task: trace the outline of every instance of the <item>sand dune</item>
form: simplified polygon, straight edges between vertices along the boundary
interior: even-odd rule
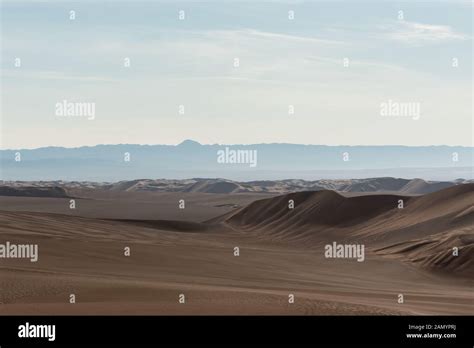
[[[453,186],[451,182],[428,182],[424,180],[420,179],[413,179],[400,188],[400,191],[405,193],[420,194],[425,194],[437,191]]]
[[[411,262],[425,268],[436,270],[440,270],[469,277],[474,277],[474,235],[472,229],[460,229],[436,234],[423,239],[413,240],[394,244],[377,250],[380,255],[388,255],[400,257],[402,260]],[[455,247],[459,256],[453,256]]]
[[[0,186],[0,196],[7,196],[30,197],[44,197],[61,198],[65,198],[69,197],[69,196],[64,188],[57,186],[43,187],[26,186],[22,187]]]
[[[243,182],[221,179],[213,179],[199,178],[180,180],[156,179],[140,179],[111,183],[89,182],[47,181],[29,182],[15,181],[5,182],[5,187],[21,188],[25,186],[42,188],[51,187],[61,187],[68,191],[76,191],[79,197],[82,189],[97,189],[115,192],[183,192],[228,194],[233,193],[250,193],[283,194],[295,192],[306,191],[332,190],[347,193],[372,193],[376,192],[385,193],[395,193],[407,195],[416,195],[434,192],[449,187],[470,182],[470,180],[458,179],[454,181],[427,181],[420,179],[405,179],[389,177],[379,177],[377,178],[335,180],[337,179],[325,179],[310,181],[298,179],[276,180],[266,180]]]
[[[365,195],[350,197],[346,197],[334,191],[300,192],[256,201],[236,212],[226,220],[230,225],[248,227],[263,227],[274,224],[277,230],[288,226],[295,227],[313,225],[328,225],[333,226],[365,224],[371,219],[381,217],[385,220],[393,219],[398,221],[400,216],[411,222],[416,218],[416,223],[425,220],[429,220],[443,216],[448,216],[450,222],[460,222],[463,218],[469,222],[472,214],[472,207],[474,203],[474,184],[463,184],[419,197],[395,195]],[[289,208],[289,201],[294,202],[294,209]],[[403,202],[403,207],[399,206]]]
[[[345,197],[333,191],[326,190],[314,192],[301,192],[254,202],[231,217],[226,221],[234,225],[253,226],[260,226],[269,225],[277,227],[277,229],[290,227],[296,230],[299,226],[318,225],[339,225],[356,224],[395,208],[398,200],[402,198],[411,199],[407,197],[388,195]],[[294,201],[295,209],[289,209],[289,201]]]
[[[206,180],[202,180],[204,181],[199,181],[187,187],[182,191],[186,192],[190,192],[213,193],[234,193],[245,192],[249,192],[251,191],[246,189],[239,184],[235,182],[226,181]]]
[[[404,260],[413,262],[424,267],[454,272],[463,276],[470,276],[474,267],[474,258],[471,254],[474,243],[474,184],[466,184],[449,188],[419,197],[407,197],[395,195],[381,195],[345,197],[333,191],[302,192],[256,201],[234,213],[228,213],[223,221],[234,228],[260,232],[267,236],[284,241],[301,242],[307,246],[330,242],[331,238],[343,240],[353,239],[370,245],[382,254],[400,254]],[[462,256],[453,256],[453,247],[458,247]],[[289,209],[288,201],[293,201],[295,205],[294,209]],[[403,201],[403,209],[398,205]]]

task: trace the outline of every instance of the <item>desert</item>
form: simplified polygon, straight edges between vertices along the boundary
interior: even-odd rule
[[[374,192],[342,192],[325,188],[315,191],[257,193],[253,192],[229,193],[175,192],[176,182],[159,190],[135,189],[137,182],[117,185],[66,183],[7,183],[9,195],[0,196],[0,243],[38,245],[38,261],[33,263],[28,259],[8,258],[0,259],[0,314],[42,314],[223,315],[327,315],[448,314],[469,315],[474,311],[473,279],[474,261],[474,183],[457,183],[427,194],[397,193],[384,189]],[[325,256],[325,245],[364,245],[364,261],[359,263],[356,258],[329,258]],[[60,187],[66,197],[56,197],[58,189],[50,190],[51,197],[45,197],[45,189],[25,193],[26,187]],[[20,188],[18,196],[11,196],[13,187]],[[70,199],[76,200],[76,209],[70,209]],[[179,199],[186,202],[185,209],[179,209]],[[294,208],[289,210],[289,200],[294,200]],[[403,209],[398,208],[400,199],[404,202]],[[199,191],[207,191],[206,183]]]

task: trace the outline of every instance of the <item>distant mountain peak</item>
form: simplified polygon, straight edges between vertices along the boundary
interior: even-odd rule
[[[176,146],[200,146],[202,145],[198,142],[193,140],[187,139],[185,140]]]

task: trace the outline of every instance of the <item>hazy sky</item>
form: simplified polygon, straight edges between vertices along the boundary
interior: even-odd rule
[[[206,2],[136,1],[107,2],[25,1],[2,1],[2,112],[1,147],[5,149],[126,143],[153,144],[175,144],[189,138],[204,143],[223,143],[230,144],[276,142],[337,145],[342,144],[462,145],[473,146],[472,98],[472,2],[409,2],[355,1],[269,2],[210,1]],[[56,104],[63,101],[95,103],[95,118],[61,117],[55,114]],[[419,106],[419,117],[381,116],[381,104],[389,102]],[[185,20],[179,20],[179,10],[185,10]],[[15,67],[15,58],[21,58],[21,67]],[[125,58],[130,58],[130,67],[124,67]],[[75,11],[75,20],[70,20],[71,10]],[[179,105],[184,105],[184,115],[179,112]],[[289,19],[289,11],[294,11],[294,19]],[[459,66],[452,67],[455,58]],[[239,67],[233,66],[238,57]],[[289,113],[292,104],[295,114]]]

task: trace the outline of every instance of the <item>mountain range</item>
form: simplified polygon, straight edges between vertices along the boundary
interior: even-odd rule
[[[115,181],[148,178],[183,179],[197,177],[222,177],[227,179],[241,181],[264,180],[277,180],[296,178],[308,180],[327,179],[346,179],[389,176],[394,177],[415,178],[419,177],[429,180],[455,180],[459,178],[473,179],[473,148],[458,146],[339,146],[284,144],[279,143],[244,145],[203,145],[190,139],[176,145],[143,145],[129,144],[88,146],[75,148],[49,147],[34,149],[12,149],[0,151],[1,180],[40,180]],[[219,157],[219,153],[227,153],[232,151],[255,155],[255,165],[245,162],[248,157],[243,156],[243,161],[232,163],[232,156]]]

